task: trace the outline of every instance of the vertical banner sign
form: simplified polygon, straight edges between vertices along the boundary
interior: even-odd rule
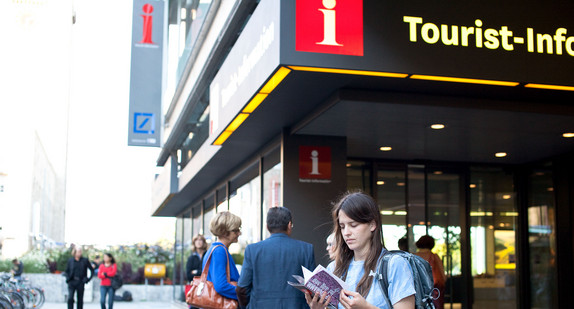
[[[166,28],[166,0],[134,0],[132,31],[132,43],[129,112],[128,146],[150,146],[159,147],[161,142],[161,106],[163,90],[164,72],[164,51],[167,38]]]
[[[331,167],[332,163],[331,154],[331,148],[323,146],[299,146],[299,182],[318,183],[331,183]]]

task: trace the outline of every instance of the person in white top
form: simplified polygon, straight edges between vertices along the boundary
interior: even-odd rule
[[[352,291],[342,290],[338,304],[340,309],[378,308],[393,309],[388,307],[380,284],[374,280],[370,272],[377,272],[380,264],[380,258],[386,251],[383,243],[380,210],[373,198],[363,192],[348,192],[334,205],[332,213],[334,223],[335,247],[335,259],[327,268],[347,283]],[[395,256],[390,260],[388,274],[389,285],[387,293],[394,309],[415,309],[415,288],[409,264],[403,257]],[[331,299],[325,293],[312,295],[307,291],[305,296],[310,309],[324,309]]]

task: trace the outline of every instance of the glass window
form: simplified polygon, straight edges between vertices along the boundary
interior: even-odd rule
[[[227,194],[227,188],[225,185],[216,191],[217,199],[217,212],[226,211],[228,211]]]
[[[371,185],[371,174],[372,166],[370,163],[362,161],[348,161],[346,165],[347,169],[347,188],[350,190],[354,190],[358,189],[372,196]]]
[[[230,201],[230,212],[241,217],[242,221],[242,233],[239,238],[239,242],[230,246],[230,253],[236,255],[236,262],[239,261],[242,263],[242,259],[245,248],[248,244],[256,243],[261,240],[260,234],[261,224],[261,208],[260,195],[261,189],[259,177],[256,177],[250,181],[231,193]]]
[[[264,189],[263,212],[263,219],[262,221],[264,238],[269,238],[269,232],[266,227],[267,212],[269,208],[274,207],[281,206],[285,206],[281,204],[282,198],[282,193],[281,168],[281,164],[278,164],[264,173]]]
[[[208,244],[210,244],[215,241],[215,237],[211,232],[209,227],[210,225],[211,220],[214,216],[216,211],[216,207],[215,209],[214,204],[213,196],[211,196],[211,197],[204,201],[205,208],[204,213],[203,222],[204,230],[203,228],[204,235]]]
[[[181,294],[183,294],[183,289],[182,285],[186,283],[183,278],[183,270],[184,266],[183,259],[183,221],[184,219],[180,217],[176,219],[175,240],[174,251],[175,249],[175,259],[173,275],[174,285],[174,291],[176,299],[181,299]]]
[[[201,209],[201,205],[198,205],[192,209],[192,218],[193,216],[192,223],[192,232],[193,236],[195,236],[199,234],[204,234],[202,223]]]
[[[398,240],[406,236],[407,232],[406,223],[406,217],[407,213],[405,200],[406,196],[406,191],[405,172],[404,168],[379,167],[377,171],[377,175],[375,183],[377,195],[377,199],[382,217],[384,245],[388,250],[398,250]]]
[[[413,236],[409,240],[409,252],[416,252],[415,242],[422,236],[427,234],[427,230],[425,220],[425,208],[426,204],[425,197],[427,193],[426,190],[425,165],[408,165],[407,173],[408,172],[407,180],[408,192],[408,205],[407,209],[408,215],[408,226],[410,230],[409,237]]]
[[[192,51],[197,41],[198,36],[201,29],[204,24],[206,17],[212,2],[211,0],[185,0],[180,2],[181,7],[180,10],[180,25],[179,29],[180,37],[180,47],[179,60],[177,70],[177,81],[181,78],[184,69],[188,61]]]
[[[179,138],[178,147],[179,169],[181,170],[186,166],[208,137],[209,135],[209,107],[208,90],[204,95],[204,96],[194,107],[187,121],[186,129]]]
[[[475,168],[471,170],[470,186],[469,184],[471,205],[470,214],[471,269],[473,278],[474,294],[474,303],[473,308],[492,308],[494,303],[501,308],[516,308],[517,232],[517,224],[518,214],[515,199],[513,180],[513,174],[497,168]]]
[[[528,217],[528,230],[530,257],[530,262],[531,308],[557,308],[557,292],[556,245],[556,238],[554,189],[551,170],[537,170],[532,173],[529,178]]]

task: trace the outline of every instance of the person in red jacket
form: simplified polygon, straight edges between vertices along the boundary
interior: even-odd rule
[[[108,309],[113,309],[114,294],[114,290],[112,286],[111,278],[115,276],[117,272],[117,267],[114,257],[109,253],[105,253],[103,258],[104,262],[99,266],[98,275],[101,280],[100,289],[100,301],[102,309],[106,309],[106,303],[105,305],[106,298],[106,294],[108,297]]]

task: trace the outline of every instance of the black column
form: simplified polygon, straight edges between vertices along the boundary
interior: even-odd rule
[[[558,295],[558,308],[567,308],[572,306],[572,291],[574,291],[574,256],[573,252],[574,244],[574,230],[571,225],[574,221],[574,154],[558,158],[553,162],[554,186],[556,201],[556,217],[557,269],[558,285],[557,289]]]

